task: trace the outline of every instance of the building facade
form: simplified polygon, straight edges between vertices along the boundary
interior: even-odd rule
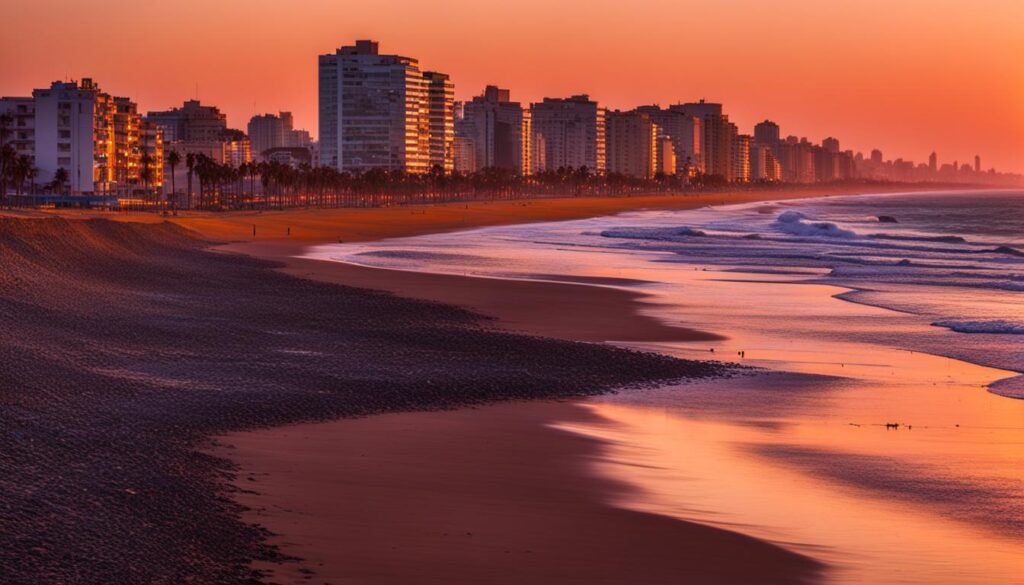
[[[362,40],[319,58],[319,138],[322,164],[344,171],[361,172],[373,169],[425,173],[431,166],[430,143],[430,81],[421,71],[417,60],[397,55],[380,55],[377,42]],[[454,89],[446,79],[444,93]],[[440,74],[432,73],[430,78],[440,80]],[[436,127],[447,132],[445,123]],[[438,137],[435,144],[447,139]]]
[[[226,116],[213,106],[204,106],[197,100],[189,100],[184,102],[182,106],[163,111],[156,111],[148,112],[145,117],[146,121],[154,123],[161,127],[165,143],[181,141],[196,142],[205,142],[221,140],[227,128]]]
[[[531,149],[531,124],[530,111],[522,107],[520,103],[511,101],[509,90],[501,89],[495,86],[487,86],[482,94],[463,105],[463,133],[469,137],[474,149],[474,170],[489,167],[501,168],[520,175],[530,175],[532,170]]]
[[[455,139],[454,116],[454,85],[447,74],[428,71],[423,74],[427,85],[428,147],[428,163],[431,170],[440,169],[446,174],[453,173],[455,166],[455,159],[454,145]]]
[[[623,112],[616,111],[607,113],[606,123],[607,171],[637,178],[652,179],[659,171],[658,151],[659,130],[649,114],[637,111]]]
[[[680,110],[651,105],[638,107],[636,111],[648,114],[660,129],[663,135],[668,137],[671,141],[676,160],[676,172],[687,174],[703,172],[704,168],[702,152],[702,145],[703,141],[701,119]]]
[[[545,98],[542,102],[532,104],[530,109],[533,132],[533,168],[535,172],[565,168],[577,169],[583,167],[602,174],[606,168],[605,110],[585,94],[563,99]]]
[[[93,80],[86,78],[78,82],[53,82],[49,88],[34,90],[30,107],[27,97],[4,101],[12,104],[17,112],[20,107],[26,130],[19,136],[22,153],[27,154],[31,143],[31,156],[39,172],[38,179],[41,184],[52,181],[58,170],[63,168],[69,179],[62,188],[76,194],[131,195],[132,191],[142,187],[159,188],[163,181],[163,172],[156,161],[162,161],[163,145],[162,129],[156,125],[144,123],[133,100],[104,93]],[[27,132],[29,109],[32,113],[32,133]]]
[[[703,172],[708,175],[717,176],[728,182],[735,182],[738,165],[734,155],[738,133],[737,128],[723,112],[721,104],[702,101],[670,106],[671,110],[679,111],[700,119],[702,128],[703,166]]]

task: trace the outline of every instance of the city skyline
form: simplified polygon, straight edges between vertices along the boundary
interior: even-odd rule
[[[837,135],[847,148],[866,154],[879,147],[889,159],[925,160],[936,150],[942,162],[970,162],[980,153],[985,167],[1012,172],[1023,171],[1024,83],[1007,74],[1024,41],[1010,34],[1024,9],[1009,2],[991,2],[989,9],[957,10],[967,4],[958,0],[935,5],[909,1],[888,10],[884,24],[866,17],[881,2],[829,9],[835,15],[788,24],[743,0],[728,2],[749,14],[703,19],[704,6],[642,2],[631,10],[602,3],[600,17],[583,13],[561,33],[553,23],[525,20],[535,1],[515,3],[502,26],[525,27],[522,39],[486,38],[497,24],[474,20],[466,2],[453,1],[430,5],[393,0],[369,12],[353,4],[344,10],[329,2],[310,1],[301,13],[270,12],[264,1],[205,8],[185,47],[173,32],[187,17],[140,5],[129,17],[111,10],[108,19],[160,18],[161,27],[131,30],[114,41],[87,43],[92,14],[73,24],[37,18],[37,11],[67,7],[67,2],[51,0],[13,10],[10,33],[0,38],[0,95],[22,95],[55,79],[94,77],[113,93],[132,98],[143,111],[164,110],[196,97],[225,111],[229,126],[243,128],[252,115],[291,110],[297,128],[317,129],[316,57],[354,38],[372,38],[399,54],[411,55],[452,76],[458,100],[472,100],[488,83],[511,89],[523,104],[586,93],[610,109],[627,109],[655,103],[665,106],[704,98],[726,104],[730,118],[746,133],[766,117],[782,125],[782,132],[818,141]],[[429,35],[409,27],[431,7],[448,18],[444,35]],[[612,16],[621,30],[613,44],[594,41],[612,30]],[[568,8],[546,7],[555,22],[568,22]],[[676,20],[677,39],[665,40],[666,22]],[[779,13],[806,3],[791,1],[773,5]],[[146,65],[124,60],[126,46]],[[625,34],[641,25],[650,29],[640,36]],[[913,29],[898,30],[914,18]],[[514,48],[514,60],[501,54]],[[31,63],[17,55],[34,54]],[[47,26],[47,34],[32,29]]]

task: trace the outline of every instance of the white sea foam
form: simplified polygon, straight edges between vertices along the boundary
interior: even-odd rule
[[[859,235],[854,231],[841,228],[834,223],[826,222],[814,222],[806,221],[806,216],[799,212],[790,210],[782,213],[776,219],[774,226],[776,230],[792,235],[816,237],[841,238],[855,238]]]

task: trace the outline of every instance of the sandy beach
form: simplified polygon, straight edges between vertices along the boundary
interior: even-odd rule
[[[102,486],[100,502],[137,495],[145,484],[157,510],[174,510],[185,486],[190,511],[137,548],[139,556],[129,563],[88,543],[74,548],[112,560],[95,565],[98,571],[124,566],[124,577],[197,574],[231,580],[256,579],[255,568],[295,582],[545,582],[648,582],[758,582],[795,583],[815,580],[822,566],[806,557],[737,533],[615,507],[612,496],[636,488],[597,477],[587,462],[602,458],[603,444],[550,428],[553,422],[591,416],[571,404],[540,402],[436,413],[416,413],[346,419],[383,412],[444,409],[511,399],[564,397],[604,392],[623,385],[729,373],[721,368],[577,341],[717,341],[716,332],[672,326],[641,314],[643,294],[580,282],[518,282],[406,273],[297,258],[309,245],[414,235],[481,226],[590,217],[643,208],[685,209],[720,203],[809,196],[808,191],[666,197],[483,202],[398,208],[182,215],[169,221],[150,215],[60,211],[57,215],[77,220],[101,217],[116,221],[6,221],[3,245],[20,259],[1,273],[6,298],[34,310],[5,313],[9,388],[33,384],[17,367],[86,332],[97,340],[56,373],[101,390],[115,378],[120,395],[111,403],[103,389],[82,419],[82,402],[62,399],[59,424],[80,431],[84,445],[109,443],[94,421],[109,421],[128,404],[149,414],[125,428],[124,441],[150,437],[157,457],[113,458],[109,450],[56,445],[30,475],[45,483],[52,470],[76,459],[137,467],[140,480]],[[27,500],[17,500],[26,548],[11,550],[30,574],[66,575],[73,565],[55,561],[49,552],[68,545],[41,534],[72,534],[87,528],[92,518],[70,518],[58,529]],[[45,422],[25,418],[39,403],[21,398],[10,453],[33,453],[18,437],[45,435]],[[130,507],[106,520],[105,529],[137,537],[154,519]],[[234,462],[233,502],[220,498],[230,467],[193,449],[212,435],[220,436],[212,452]],[[189,523],[213,524],[200,547],[179,542]],[[40,330],[37,317],[56,306],[75,318]],[[516,572],[507,559],[528,554],[537,560]],[[453,536],[462,531],[487,536],[471,543]],[[195,347],[173,347],[184,334],[197,341]],[[89,304],[76,304],[82,289],[94,293]],[[51,217],[52,213],[14,213],[24,219]],[[168,387],[191,389],[186,395],[167,394]],[[278,565],[281,554],[303,559]],[[182,470],[167,480],[167,468]]]
[[[725,374],[728,368],[589,344],[510,334],[490,328],[482,317],[456,307],[297,278],[278,272],[273,264],[246,256],[208,251],[210,242],[174,225],[54,219],[0,219],[0,358],[1,436],[0,571],[8,582],[234,583],[256,581],[251,561],[281,556],[265,546],[265,530],[240,520],[241,508],[229,498],[231,463],[202,452],[212,436],[235,431],[388,412],[447,409],[499,401],[580,396],[628,385]]]

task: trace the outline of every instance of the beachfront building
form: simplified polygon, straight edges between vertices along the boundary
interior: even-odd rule
[[[593,172],[604,173],[606,165],[605,110],[586,95],[578,95],[563,99],[545,98],[542,102],[532,104],[530,110],[533,135],[533,172],[565,168],[575,169],[585,167]]]
[[[59,168],[63,169],[69,178],[65,188],[75,194],[97,194],[130,195],[133,190],[147,183],[152,188],[161,187],[163,172],[151,168],[148,177],[141,170],[145,153],[152,157],[163,152],[162,130],[156,125],[144,124],[135,103],[128,98],[112,96],[102,91],[93,80],[86,78],[80,81],[55,82],[48,88],[35,90],[31,98],[7,99],[17,111],[20,106],[25,130],[20,141],[22,154],[29,154],[29,144],[40,184],[52,181]],[[29,110],[32,117],[31,134],[28,129]]]
[[[677,109],[663,108],[656,105],[639,106],[636,111],[649,115],[654,123],[658,126],[662,134],[671,140],[676,162],[676,172],[688,175],[703,172],[702,142],[703,142],[701,119]]]
[[[482,93],[463,105],[463,122],[464,134],[469,137],[474,149],[474,170],[487,167],[502,168],[519,175],[531,175],[531,124],[530,111],[522,107],[519,102],[511,102],[509,90],[488,85]]]
[[[476,161],[476,149],[474,137],[475,131],[473,124],[465,119],[464,112],[464,104],[456,101],[455,108],[455,119],[454,126],[455,130],[454,149],[454,167],[456,172],[466,174],[476,172],[478,168]]]
[[[728,182],[735,182],[738,167],[735,155],[735,150],[738,132],[736,125],[729,121],[728,116],[723,113],[721,104],[707,102],[703,99],[698,102],[670,106],[671,110],[679,111],[700,119],[702,128],[702,138],[703,172],[708,175],[717,176]]]
[[[149,111],[144,118],[144,122],[154,124],[161,129],[163,136],[164,153],[176,152],[183,161],[188,154],[201,154],[221,164],[229,164],[235,168],[252,161],[251,144],[245,133],[228,127],[226,116],[216,106],[204,105],[199,100],[187,100],[181,106],[162,111]],[[163,182],[166,189],[176,186],[179,193],[186,187],[187,169],[182,161],[174,170],[175,181],[168,179],[172,171],[168,165],[163,165],[160,170],[166,178]]]
[[[769,120],[764,120],[754,126],[753,144],[767,146],[775,151],[781,139],[780,128],[778,124]]]
[[[454,169],[454,143],[455,139],[454,118],[454,85],[447,74],[427,70],[423,75],[427,85],[428,151],[428,163],[431,170],[440,169],[446,174],[450,174]]]
[[[674,144],[671,138],[661,133],[659,128],[659,134],[657,140],[657,174],[667,176],[671,176],[678,173],[677,159]]]
[[[749,135],[737,135],[734,140],[733,157],[734,171],[732,180],[739,182],[748,182],[751,180],[750,149],[753,138]]]
[[[757,143],[756,138],[750,147],[750,180],[756,182],[776,182],[781,180],[781,167],[778,162],[771,147],[765,144]]]
[[[355,45],[342,47],[332,54],[319,56],[319,111],[321,163],[344,171],[361,172],[373,169],[425,173],[431,166],[430,79],[440,80],[440,74],[430,73],[425,77],[416,59],[397,55],[381,55],[376,41],[358,40]],[[445,92],[451,91],[450,81],[446,81]],[[435,127],[447,132],[446,123]]]
[[[312,143],[311,137],[308,131],[294,129],[293,115],[289,112],[280,112],[276,115],[270,113],[251,117],[247,129],[252,153],[260,160],[265,160],[264,152],[278,148],[310,148]]]
[[[0,102],[0,115],[9,116],[8,134],[4,139],[4,144],[12,146],[17,156],[27,156],[30,160],[34,160],[35,148],[35,104],[32,97],[1,97]]]
[[[791,183],[812,183],[816,181],[814,152],[813,145],[805,139],[799,139],[794,136],[789,136],[779,144],[779,161],[781,165],[783,181]]]
[[[151,111],[146,114],[145,120],[161,126],[165,142],[202,142],[217,141],[222,139],[227,128],[226,116],[215,106],[202,105],[198,100],[187,100],[181,106],[162,111]]]
[[[607,172],[647,179],[653,178],[658,171],[658,144],[659,132],[658,127],[651,119],[649,114],[635,111],[629,112],[612,111],[607,114],[606,123]]]

